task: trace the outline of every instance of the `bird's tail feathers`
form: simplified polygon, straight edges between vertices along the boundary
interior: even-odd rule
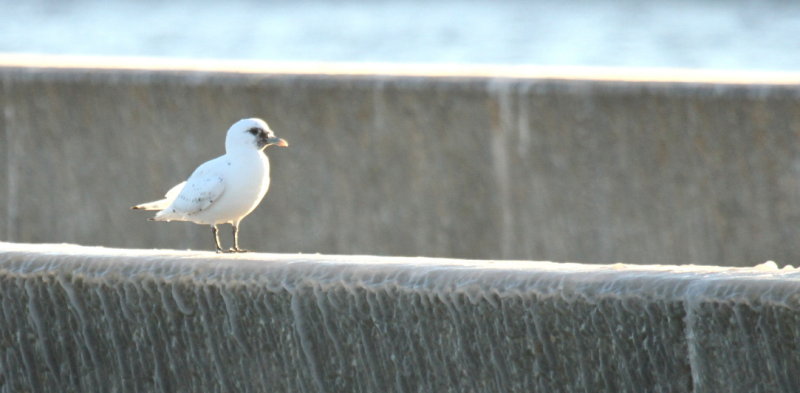
[[[179,195],[186,183],[185,181],[176,185],[169,190],[165,195],[165,199],[154,201],[142,203],[131,207],[132,210],[162,210],[169,206],[177,197]]]
[[[149,211],[156,210],[162,210],[168,206],[172,202],[167,199],[164,199],[156,201],[148,202],[136,205],[131,207],[132,210],[145,210]]]
[[[162,210],[156,213],[155,216],[147,220],[154,221],[164,221],[168,222],[174,220],[181,220],[185,219],[185,215],[178,213],[176,213],[174,209],[170,209],[166,210]]]

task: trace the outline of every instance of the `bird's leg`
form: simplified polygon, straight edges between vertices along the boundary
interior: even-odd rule
[[[229,251],[234,252],[248,252],[248,250],[244,250],[239,248],[239,244],[238,233],[239,231],[238,224],[232,224],[233,232],[233,237],[234,247]]]
[[[214,235],[214,238],[216,250],[217,253],[222,253],[223,251],[221,247],[219,238],[218,233],[218,229],[216,224],[215,224],[211,226],[212,230],[212,234]]]

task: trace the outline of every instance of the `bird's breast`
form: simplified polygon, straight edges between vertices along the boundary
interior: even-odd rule
[[[266,156],[262,154],[257,155],[261,157],[255,157],[255,159],[241,160],[238,162],[232,162],[230,169],[231,187],[236,189],[241,196],[253,199],[256,204],[261,200],[268,189],[270,181],[270,173],[269,162]]]

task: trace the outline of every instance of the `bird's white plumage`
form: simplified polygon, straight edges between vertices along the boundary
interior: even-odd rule
[[[183,217],[190,217],[207,209],[213,205],[215,201],[219,201],[225,191],[225,182],[226,174],[221,170],[225,167],[216,168],[210,164],[215,162],[210,161],[197,169],[184,184],[180,191],[175,197],[170,205],[155,217],[165,217],[172,213],[176,213]]]
[[[268,190],[270,181],[269,170],[269,162],[256,136],[248,131],[254,128],[266,130],[274,139],[274,135],[263,120],[253,118],[241,120],[229,128],[226,138],[226,154],[209,161],[199,166],[186,181],[175,186],[167,193],[165,199],[138,205],[134,208],[150,210],[162,209],[153,218],[158,221],[189,221],[201,224],[213,225],[227,223],[236,225],[258,205]]]
[[[178,184],[173,187],[165,194],[165,198],[163,199],[144,203],[134,206],[133,209],[146,210],[161,210],[165,208],[171,204],[179,194],[186,183],[185,181]]]
[[[186,181],[185,181],[173,186],[170,190],[169,189],[165,195],[165,199],[170,201],[170,203],[176,198],[186,184]]]

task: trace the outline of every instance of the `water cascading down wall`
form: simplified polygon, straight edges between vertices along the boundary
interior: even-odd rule
[[[526,72],[387,72],[228,67],[65,64],[62,58],[54,67],[9,60],[0,70],[0,161],[6,164],[0,175],[0,282],[0,392],[555,392],[717,392],[800,391],[799,272],[769,263],[753,268],[690,266],[684,264],[752,266],[773,258],[782,264],[797,264],[800,232],[800,78],[690,74],[635,76],[548,75]],[[210,230],[195,225],[152,223],[126,209],[134,203],[154,199],[205,160],[221,153],[226,126],[243,116],[263,116],[292,147],[271,152],[273,187],[261,207],[243,222],[243,246],[276,254],[218,255],[204,251],[166,251],[155,248],[211,249]],[[507,261],[511,259],[579,261],[597,265]],[[370,257],[351,254],[423,255],[441,258]],[[64,242],[106,247],[84,247],[50,243]]]

